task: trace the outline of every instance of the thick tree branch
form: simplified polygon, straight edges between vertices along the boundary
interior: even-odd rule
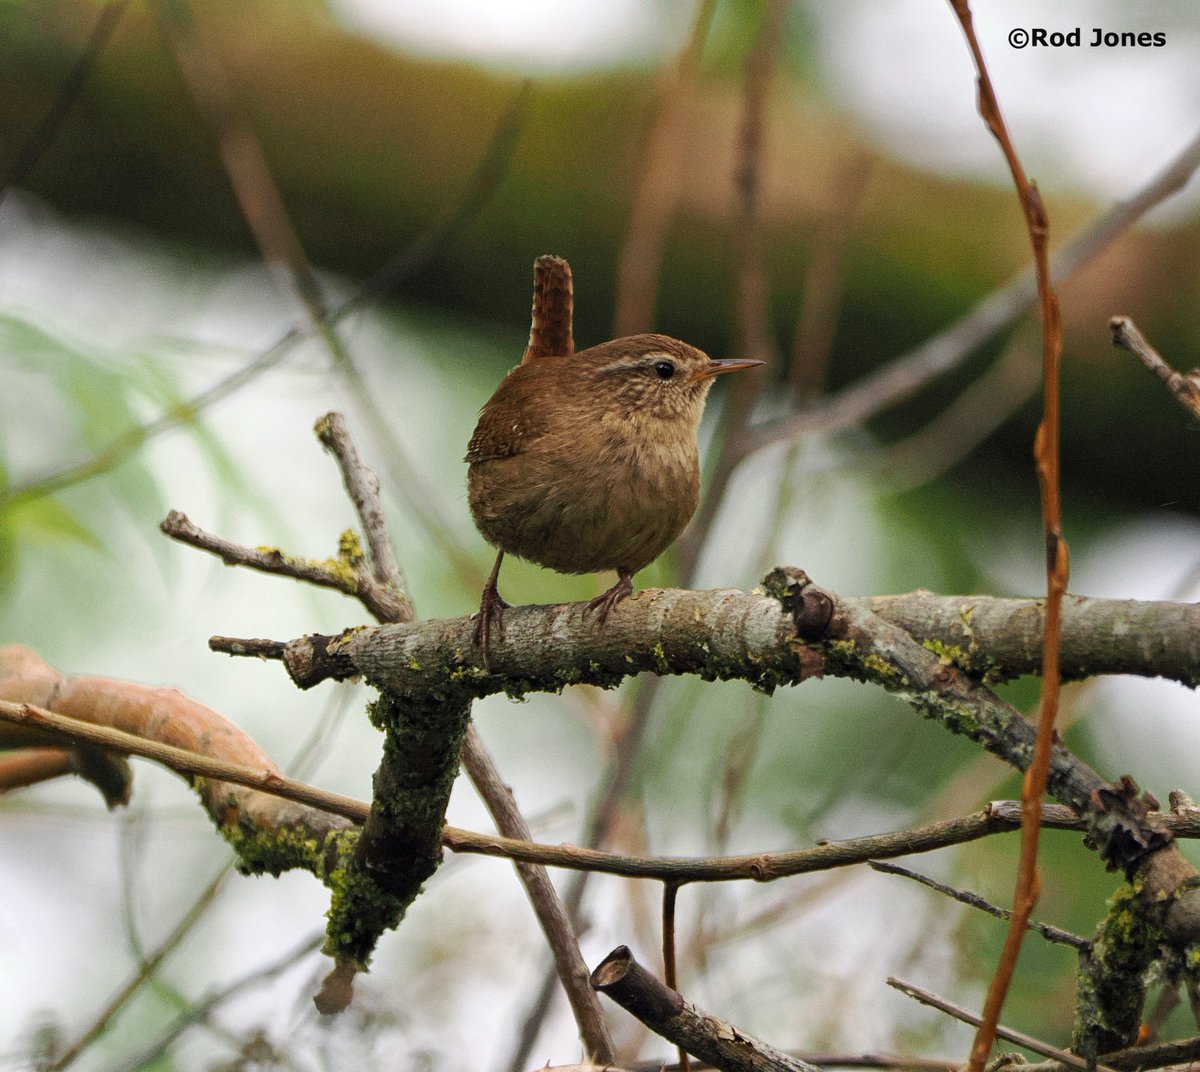
[[[558,689],[575,682],[611,686],[627,675],[648,671],[746,680],[760,688],[796,683],[827,671],[819,653],[796,643],[793,621],[774,598],[761,591],[646,589],[620,604],[601,631],[582,610],[583,604],[513,606],[505,615],[505,637],[493,644],[491,673],[486,673],[471,641],[473,627],[469,618],[427,620],[410,626],[363,628],[342,637],[313,635],[290,642],[259,642],[245,654],[281,659],[297,682],[309,687],[327,679],[364,673],[404,688],[438,687],[448,675],[467,682],[476,696]],[[948,663],[990,682],[1041,672],[1042,600],[918,593],[842,599],[843,605],[868,611],[901,628]],[[1105,674],[1127,674],[1169,678],[1190,686],[1200,685],[1200,604],[1070,597],[1065,600],[1061,665],[1065,681]],[[220,638],[220,649],[236,655],[248,641]]]

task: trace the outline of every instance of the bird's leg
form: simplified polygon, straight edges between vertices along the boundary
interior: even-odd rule
[[[597,623],[602,625],[615,605],[632,594],[632,572],[624,569],[618,569],[618,580],[610,589],[589,601],[584,611],[595,611]]]
[[[483,590],[479,612],[475,617],[474,643],[481,648],[485,668],[490,666],[490,642],[492,626],[494,620],[497,632],[502,635],[503,631],[503,610],[510,606],[499,594],[497,586],[499,572],[505,551],[501,550],[498,554],[493,568]]]

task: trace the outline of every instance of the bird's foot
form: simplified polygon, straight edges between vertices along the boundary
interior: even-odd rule
[[[619,570],[618,581],[611,588],[588,602],[584,613],[594,611],[596,615],[596,621],[598,625],[603,625],[612,610],[618,603],[633,593],[632,574]]]
[[[497,635],[503,636],[503,611],[511,606],[500,595],[494,583],[489,583],[483,590],[479,612],[473,618],[475,623],[474,644],[481,649],[484,666],[490,670],[490,642],[494,626]]]

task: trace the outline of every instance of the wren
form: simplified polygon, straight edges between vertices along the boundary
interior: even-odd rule
[[[483,408],[467,450],[469,506],[479,532],[500,551],[483,593],[474,636],[487,661],[493,622],[499,629],[506,604],[497,590],[498,573],[506,552],[566,574],[617,571],[618,582],[587,605],[602,624],[619,601],[632,593],[632,576],[654,560],[678,538],[699,504],[700,476],[697,435],[707,394],[716,376],[763,364],[756,360],[713,360],[697,348],[662,334],[643,334],[611,341],[571,354],[537,354],[532,343],[524,362],[509,373]]]

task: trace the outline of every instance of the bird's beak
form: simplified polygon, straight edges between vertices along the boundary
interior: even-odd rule
[[[708,364],[691,375],[693,380],[703,380],[757,366],[764,365],[765,361],[754,359],[710,359]]]

